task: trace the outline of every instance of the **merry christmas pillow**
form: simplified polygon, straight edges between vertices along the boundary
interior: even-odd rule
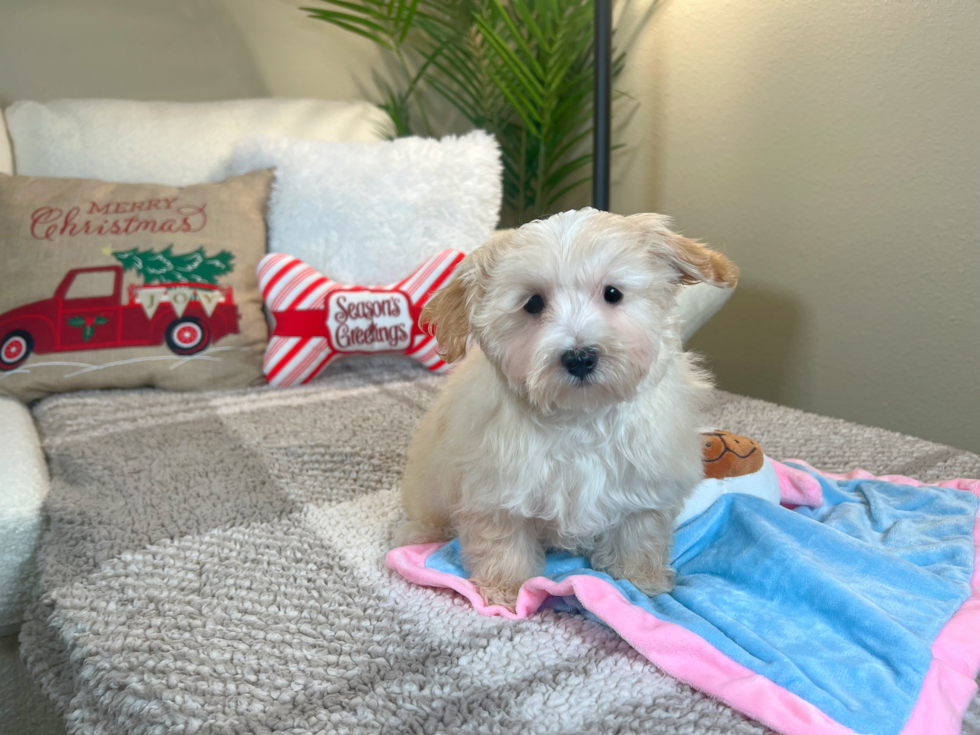
[[[263,382],[261,363],[268,335],[255,275],[256,267],[265,252],[264,210],[272,181],[271,171],[258,171],[218,183],[179,188],[155,185],[117,184],[98,181],[0,175],[0,392],[28,401],[51,393],[85,389],[149,386],[180,390],[237,388]]]

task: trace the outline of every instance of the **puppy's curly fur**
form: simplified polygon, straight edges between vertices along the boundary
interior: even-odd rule
[[[410,447],[401,489],[408,520],[397,532],[398,545],[459,538],[466,563],[488,602],[513,606],[522,583],[543,571],[545,547],[590,553],[593,565],[651,595],[670,590],[674,581],[668,558],[673,522],[703,472],[699,436],[702,405],[711,381],[683,351],[671,313],[681,284],[703,282],[719,287],[734,287],[739,271],[726,257],[671,231],[667,218],[650,213],[626,217],[586,209],[567,212],[499,234],[463,260],[449,284],[432,299],[421,317],[433,326],[445,359],[456,364],[440,397],[424,418]],[[587,353],[592,358],[588,369],[575,361]]]

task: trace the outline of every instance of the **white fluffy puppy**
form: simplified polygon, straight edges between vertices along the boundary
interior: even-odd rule
[[[464,356],[412,441],[401,486],[408,521],[397,532],[398,545],[460,538],[464,559],[487,602],[513,606],[522,583],[543,571],[545,547],[590,553],[593,566],[652,595],[672,589],[674,572],[668,567],[672,523],[703,473],[699,431],[702,427],[701,407],[710,383],[683,351],[671,314],[680,284],[703,282],[719,287],[734,287],[739,271],[727,258],[669,230],[667,218],[653,214],[622,216],[583,208],[500,233],[461,262],[451,281],[429,302],[421,319],[434,326],[443,357],[450,363]]]

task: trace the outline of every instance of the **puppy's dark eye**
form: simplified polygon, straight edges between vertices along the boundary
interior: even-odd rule
[[[614,304],[619,302],[622,300],[623,296],[622,292],[612,286],[606,286],[604,290],[604,298],[607,303]]]
[[[528,299],[524,306],[525,311],[530,314],[539,314],[545,309],[545,302],[542,296],[535,294]]]

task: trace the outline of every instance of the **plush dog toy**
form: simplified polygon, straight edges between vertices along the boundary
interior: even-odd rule
[[[702,433],[702,451],[705,478],[695,489],[675,522],[675,527],[679,527],[705,511],[718,499],[728,493],[742,493],[755,496],[778,505],[781,499],[780,485],[775,468],[756,441],[727,431],[717,431]]]
[[[345,285],[331,280],[297,258],[283,254],[271,254],[262,259],[256,272],[265,305],[274,324],[262,367],[270,385],[287,386],[308,382],[336,358],[346,354],[396,353],[411,356],[430,370],[441,372],[449,368],[437,353],[437,341],[419,325],[419,315],[429,300],[447,280],[464,255],[461,251],[445,250],[427,261],[401,282],[384,286]]]

